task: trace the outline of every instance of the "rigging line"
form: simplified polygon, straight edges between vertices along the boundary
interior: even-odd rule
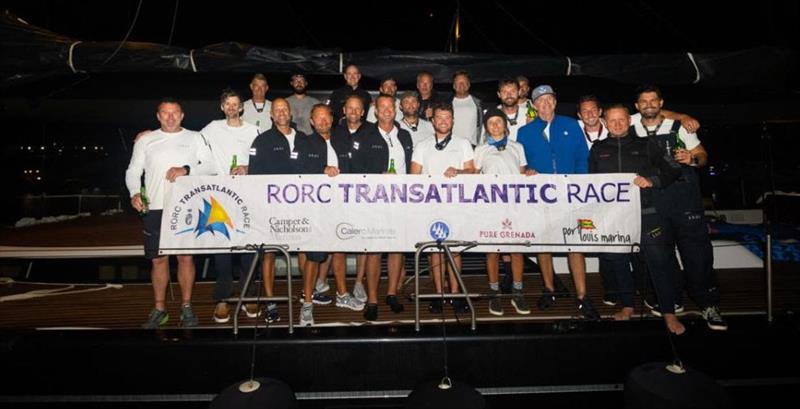
[[[462,17],[466,19],[471,25],[475,30],[483,39],[495,52],[499,53],[503,53],[503,52],[486,34],[481,28],[476,20],[472,18],[471,14],[466,11],[462,4],[461,11]]]
[[[493,3],[502,11],[518,26],[525,32],[534,39],[543,45],[547,48],[552,52],[560,56],[565,56],[565,54],[561,52],[552,46],[537,35],[523,24],[499,2]]]
[[[108,63],[119,51],[124,45],[127,41],[134,28],[138,18],[143,1],[144,0],[139,0],[139,2],[133,19],[128,31],[123,39],[118,46],[114,51],[101,65],[102,66]]]
[[[176,24],[177,14],[178,16],[179,2],[181,0],[176,0],[175,5],[175,7],[170,32],[167,45],[171,46],[173,38],[174,31]]]

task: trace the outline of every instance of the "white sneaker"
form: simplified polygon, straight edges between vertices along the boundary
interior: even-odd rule
[[[361,311],[365,308],[365,303],[359,300],[354,297],[349,293],[345,293],[344,295],[339,295],[337,292],[336,299],[336,306],[342,308],[346,308],[350,309],[354,311]]]
[[[362,283],[360,282],[356,282],[354,286],[353,292],[353,296],[359,301],[363,303],[365,303],[366,302],[368,298],[364,287]]]
[[[330,287],[328,283],[328,279],[324,280],[317,279],[315,285],[315,291],[319,293],[323,293],[329,291]]]
[[[314,325],[313,310],[313,303],[307,303],[309,304],[304,303],[300,311],[299,326],[310,326]]]

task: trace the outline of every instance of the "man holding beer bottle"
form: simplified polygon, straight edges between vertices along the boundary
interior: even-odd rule
[[[172,183],[180,176],[208,173],[205,168],[212,161],[208,147],[199,133],[184,129],[181,125],[184,115],[180,104],[175,99],[165,98],[158,105],[157,118],[160,123],[160,129],[150,132],[143,138],[134,144],[132,155],[125,177],[126,185],[131,195],[131,204],[133,208],[143,214],[145,242],[145,257],[152,262],[151,278],[154,291],[154,307],[147,320],[142,326],[147,329],[155,329],[168,322],[169,316],[166,310],[166,291],[169,281],[169,265],[168,256],[158,256],[161,221],[167,182]],[[190,327],[198,325],[198,320],[191,306],[192,287],[194,283],[195,272],[192,255],[178,255],[178,278],[181,289],[181,305],[180,326]],[[145,174],[145,185],[141,184],[141,173]]]
[[[225,119],[215,120],[206,125],[200,132],[210,147],[216,175],[244,175],[249,158],[249,151],[253,141],[259,133],[258,127],[243,120],[240,115],[243,109],[241,97],[237,92],[230,89],[225,89],[220,96],[220,110],[225,114]],[[217,302],[214,312],[213,318],[215,322],[220,323],[228,322],[230,318],[230,306],[222,300],[231,297],[233,292],[232,255],[228,252],[214,255],[214,263],[217,276],[213,296]],[[242,308],[249,318],[255,318],[258,314],[258,307],[254,304],[245,304]]]

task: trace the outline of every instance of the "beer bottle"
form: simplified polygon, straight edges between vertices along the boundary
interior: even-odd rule
[[[390,159],[390,162],[389,167],[387,173],[392,174],[396,174],[395,161],[394,159]]]
[[[144,184],[142,184],[140,188],[140,199],[142,204],[142,208],[139,213],[141,214],[139,215],[144,215],[148,213],[149,209],[149,201],[148,197],[146,193],[146,189]]]
[[[526,101],[527,111],[526,115],[529,122],[534,120],[537,116],[537,112],[535,108],[533,106],[530,100]]]
[[[237,160],[237,156],[235,153],[232,157],[231,166],[230,164],[230,169],[231,173],[237,166],[238,168]]]

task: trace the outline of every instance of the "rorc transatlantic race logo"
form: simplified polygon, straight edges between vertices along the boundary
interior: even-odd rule
[[[484,239],[510,239],[531,240],[535,239],[535,235],[533,231],[527,230],[514,229],[513,222],[507,218],[500,222],[500,229],[496,230],[483,230],[479,231],[479,238]]]
[[[234,191],[228,187],[215,184],[197,186],[186,192],[171,210],[169,219],[170,229],[176,235],[191,233],[195,239],[210,237],[230,241],[235,234],[245,234],[251,227],[250,213],[243,199]]]

